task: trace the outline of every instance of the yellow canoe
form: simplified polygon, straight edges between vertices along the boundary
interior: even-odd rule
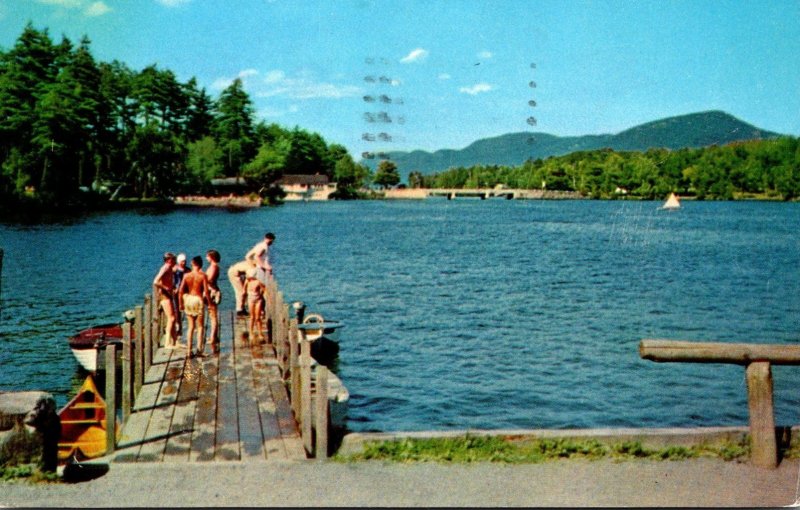
[[[61,434],[58,446],[58,455],[59,461],[65,461],[74,455],[78,461],[103,455],[106,450],[106,403],[99,393],[92,376],[89,375],[78,391],[77,395],[64,406],[58,413],[61,420]],[[115,434],[119,436],[119,427],[117,423]]]

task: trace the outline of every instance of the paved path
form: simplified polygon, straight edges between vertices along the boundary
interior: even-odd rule
[[[107,474],[92,481],[75,484],[37,485],[0,483],[0,505],[11,506],[107,507],[114,506],[518,506],[708,506],[778,507],[795,503],[799,461],[784,461],[777,470],[759,469],[746,464],[712,459],[693,459],[680,461],[595,461],[569,460],[514,466],[485,463],[469,465],[449,465],[430,463],[400,464],[371,461],[346,464],[312,461],[169,463],[112,463]]]

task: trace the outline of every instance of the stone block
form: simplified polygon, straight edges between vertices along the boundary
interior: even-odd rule
[[[0,392],[0,467],[6,467],[33,463],[44,471],[55,471],[57,464],[58,446],[61,430],[60,420],[57,414],[55,401],[50,393],[39,391],[22,391],[20,392]]]

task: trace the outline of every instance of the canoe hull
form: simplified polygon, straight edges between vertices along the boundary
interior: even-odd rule
[[[60,462],[64,462],[73,457],[79,460],[83,460],[101,456],[106,452],[106,432],[107,428],[106,415],[106,404],[99,392],[90,374],[77,393],[58,413],[61,423],[61,434],[58,444],[58,458]],[[117,423],[115,433],[119,435],[119,427]]]

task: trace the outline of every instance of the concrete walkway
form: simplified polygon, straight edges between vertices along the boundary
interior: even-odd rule
[[[221,506],[603,506],[711,506],[776,507],[794,504],[796,497],[800,463],[795,460],[782,462],[777,470],[756,468],[745,463],[727,462],[716,459],[693,459],[678,461],[595,461],[569,460],[515,466],[486,463],[467,465],[450,465],[431,463],[400,464],[371,461],[351,463],[304,461],[281,461],[270,463],[219,462],[172,464],[159,463],[111,464],[109,473],[92,481],[74,484],[40,484],[0,483],[0,505],[16,507]]]

